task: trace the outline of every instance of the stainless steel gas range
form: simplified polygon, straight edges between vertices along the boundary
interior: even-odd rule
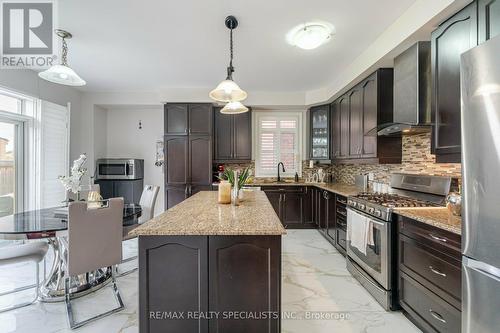
[[[347,219],[347,267],[350,272],[374,297],[386,310],[398,308],[397,293],[397,265],[396,222],[393,218],[393,210],[403,208],[442,206],[449,191],[452,178],[444,177],[396,173],[391,175],[391,186],[388,193],[362,193],[348,198]]]

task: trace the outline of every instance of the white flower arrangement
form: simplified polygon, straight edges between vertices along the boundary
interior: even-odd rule
[[[61,182],[67,191],[70,191],[75,194],[81,191],[81,179],[88,169],[82,167],[86,162],[87,158],[86,154],[82,154],[79,158],[74,161],[71,170],[71,174],[68,176],[60,176],[58,177]]]

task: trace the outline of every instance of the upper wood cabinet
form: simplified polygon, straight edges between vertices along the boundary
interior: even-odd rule
[[[210,104],[198,104],[177,103],[173,104],[165,104],[164,109],[164,123],[165,135],[212,135],[212,114],[213,106]]]
[[[460,162],[461,144],[461,120],[460,57],[462,53],[477,45],[478,40],[477,25],[477,2],[473,2],[439,26],[431,35],[432,98],[433,146],[433,151],[436,155],[437,162]]]
[[[478,0],[478,28],[479,44],[494,37],[500,34],[500,0]]]
[[[384,137],[378,137],[373,129],[379,124],[391,122],[393,115],[393,69],[379,69],[374,73],[332,103],[331,108],[331,126],[332,130],[331,137],[332,144],[331,157],[337,163],[351,162],[376,163],[400,163],[402,155],[402,141],[400,136]]]
[[[236,115],[220,114],[220,108],[215,108],[214,115],[214,160],[218,162],[235,162],[250,161],[252,152],[252,124],[251,111]]]

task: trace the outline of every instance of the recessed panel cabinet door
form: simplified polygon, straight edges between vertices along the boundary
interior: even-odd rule
[[[252,136],[251,129],[251,111],[250,111],[232,116],[234,119],[234,128],[233,132],[234,140],[234,154],[233,159],[242,160],[251,160],[251,154],[252,144],[251,140]]]
[[[341,98],[338,105],[340,110],[340,152],[337,158],[348,158],[349,156],[350,145],[349,141],[350,137],[349,108],[349,98],[346,96]]]
[[[208,104],[190,104],[188,108],[189,112],[189,127],[188,131],[190,135],[212,135],[212,105]]]
[[[478,5],[478,16],[479,38],[479,44],[494,37],[500,34],[500,0],[479,0]]]
[[[363,134],[362,157],[367,158],[372,158],[377,157],[377,135],[367,135],[365,134],[377,126],[377,105],[378,101],[376,76],[374,75],[367,80],[362,84],[363,104],[362,108],[363,110]]]
[[[188,318],[187,312],[206,313],[208,310],[208,236],[149,236],[139,238],[139,278],[141,282],[139,286],[139,320],[140,332],[148,333],[185,332],[208,333],[208,319]],[[173,315],[183,313],[184,318],[177,317]],[[158,317],[152,317],[151,313],[158,313]],[[170,318],[164,315],[168,313],[172,314]]]
[[[340,156],[341,146],[341,122],[340,103],[341,99],[332,103],[331,108],[331,148],[332,146],[331,153],[331,159],[334,159]]]
[[[233,117],[232,115],[224,114],[220,113],[220,108],[216,108],[214,113],[215,125],[215,160],[231,160],[233,156]]]
[[[209,238],[209,310],[221,314],[218,318],[210,320],[209,332],[228,333],[258,332],[263,333],[280,333],[280,312],[281,248],[281,236],[219,236]],[[235,312],[245,314],[258,313],[267,313],[272,316],[252,318],[230,318],[222,315],[229,312]]]
[[[349,155],[352,157],[358,157],[361,155],[362,143],[362,133],[363,131],[362,126],[363,124],[362,93],[361,89],[357,88],[357,89],[352,90],[349,96],[350,123],[350,144]]]
[[[188,135],[188,104],[165,104],[164,109],[164,129],[166,135]]]
[[[211,136],[189,136],[189,175],[190,183],[194,185],[210,185],[212,182],[212,156],[211,152],[212,148],[212,143]]]
[[[188,183],[188,136],[174,137],[170,137],[166,136],[164,145],[165,153],[165,183],[172,185],[182,185]]]
[[[164,198],[165,202],[165,209],[169,209],[173,207],[179,203],[185,200],[189,195],[189,185],[175,186],[168,186],[168,184],[165,188],[165,194]]]
[[[438,162],[460,162],[461,140],[461,101],[460,78],[460,57],[462,53],[477,45],[477,3],[473,2],[438,27],[431,35],[432,69],[432,108],[434,128],[433,133],[434,148]]]
[[[285,227],[290,224],[298,225],[303,223],[303,215],[304,195],[301,191],[296,193],[292,192],[283,194],[283,200],[282,204],[283,210],[283,223]]]

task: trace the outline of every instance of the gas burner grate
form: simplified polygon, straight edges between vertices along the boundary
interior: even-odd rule
[[[352,197],[355,198],[361,199],[386,207],[390,208],[411,207],[424,207],[435,206],[435,204],[431,202],[408,197],[396,194],[384,193],[361,193]]]

